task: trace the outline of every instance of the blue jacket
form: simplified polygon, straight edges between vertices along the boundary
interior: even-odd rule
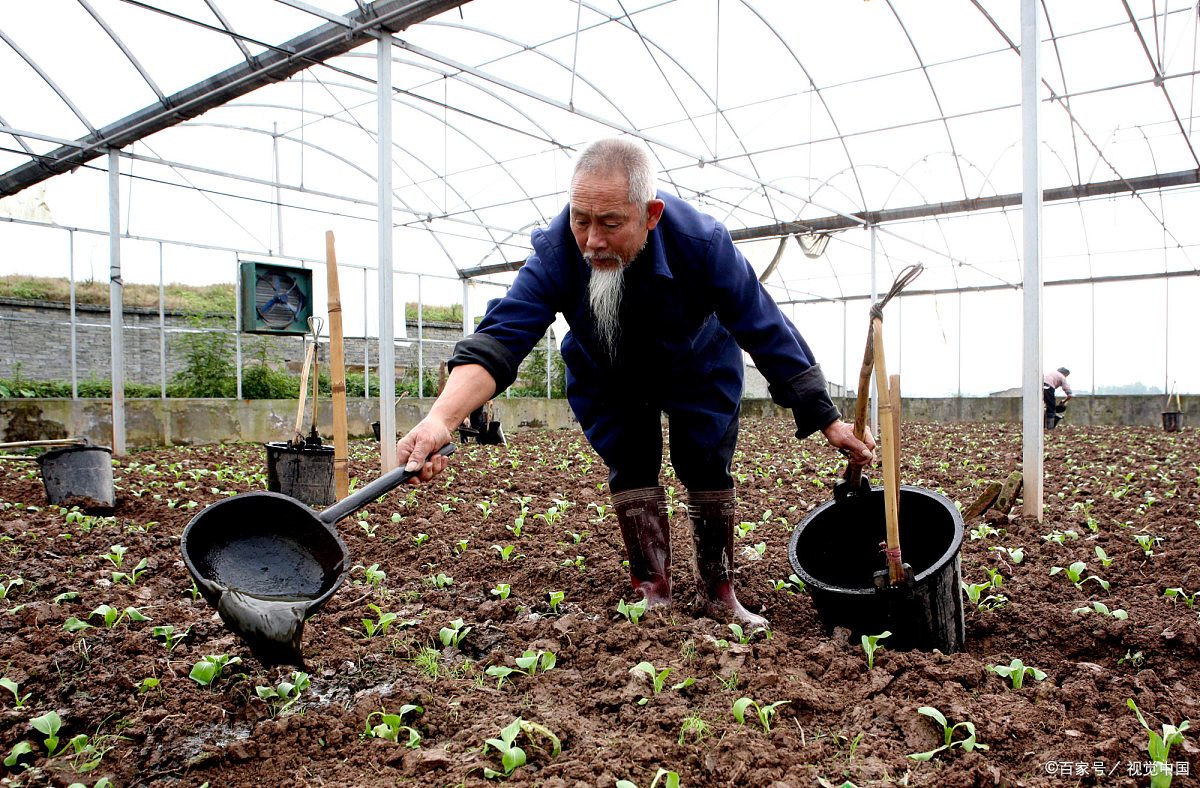
[[[824,379],[805,340],[769,296],[721,223],[674,196],[658,193],[666,205],[662,217],[640,254],[626,270],[621,310],[621,336],[616,361],[611,360],[598,341],[587,297],[590,273],[571,232],[568,206],[545,228],[532,232],[533,254],[518,273],[506,297],[487,312],[476,333],[460,342],[448,364],[481,363],[497,381],[497,394],[513,382],[519,364],[551,325],[557,313],[562,313],[571,329],[562,342],[568,399],[590,442],[600,451],[605,437],[595,428],[601,414],[632,400],[649,403],[669,413],[686,413],[702,433],[693,437],[703,445],[713,445],[722,437],[738,410],[743,388],[743,348],[769,382],[773,400],[793,409],[800,438],[825,426],[840,416],[827,395]]]

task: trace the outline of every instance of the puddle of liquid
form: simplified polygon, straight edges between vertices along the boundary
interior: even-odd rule
[[[303,665],[301,646],[305,614],[313,599],[309,597],[256,596],[233,588],[224,588],[218,600],[217,611],[226,626],[245,640],[257,657],[265,663]]]

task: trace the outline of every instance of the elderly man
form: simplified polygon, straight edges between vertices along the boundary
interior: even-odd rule
[[[768,380],[773,401],[793,410],[799,438],[821,431],[828,442],[859,464],[873,461],[874,439],[858,440],[828,397],[825,380],[806,342],[770,298],[722,225],[675,197],[654,191],[655,173],[646,150],[628,139],[606,139],[590,144],[577,159],[570,187],[570,204],[545,228],[532,233],[533,254],[517,275],[506,297],[487,312],[476,332],[456,345],[447,385],[425,419],[398,442],[398,460],[426,480],[445,469],[446,457],[428,455],[447,441],[464,416],[513,382],[520,362],[561,312],[571,329],[562,342],[568,400],[587,437],[609,469],[609,487],[627,553],[632,587],[653,607],[671,602],[671,545],[665,493],[659,482],[662,460],[661,414],[668,416],[671,461],[680,482],[687,490],[698,598],[705,613],[731,617],[753,627],[767,622],[738,602],[733,585],[735,494],[730,468],[736,443],[745,349]]]

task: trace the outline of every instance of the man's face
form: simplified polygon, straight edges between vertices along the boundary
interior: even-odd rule
[[[651,200],[645,208],[629,201],[627,178],[622,174],[580,173],[572,184],[570,206],[570,214],[572,231],[580,251],[591,267],[601,269],[622,268],[632,262],[646,243],[649,231],[653,230],[661,217],[664,204],[659,200]]]

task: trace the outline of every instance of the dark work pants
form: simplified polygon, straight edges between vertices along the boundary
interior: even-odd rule
[[[615,431],[604,459],[609,468],[609,482],[610,492],[658,486],[662,463],[662,448],[661,410],[650,404],[627,409],[610,427]],[[730,470],[738,434],[738,413],[734,416],[727,431],[713,447],[700,446],[693,438],[695,432],[686,414],[668,414],[671,462],[679,480],[687,490],[704,491],[732,489],[734,485]]]
[[[1057,404],[1055,394],[1055,389],[1043,384],[1043,396],[1046,413],[1055,413]]]

